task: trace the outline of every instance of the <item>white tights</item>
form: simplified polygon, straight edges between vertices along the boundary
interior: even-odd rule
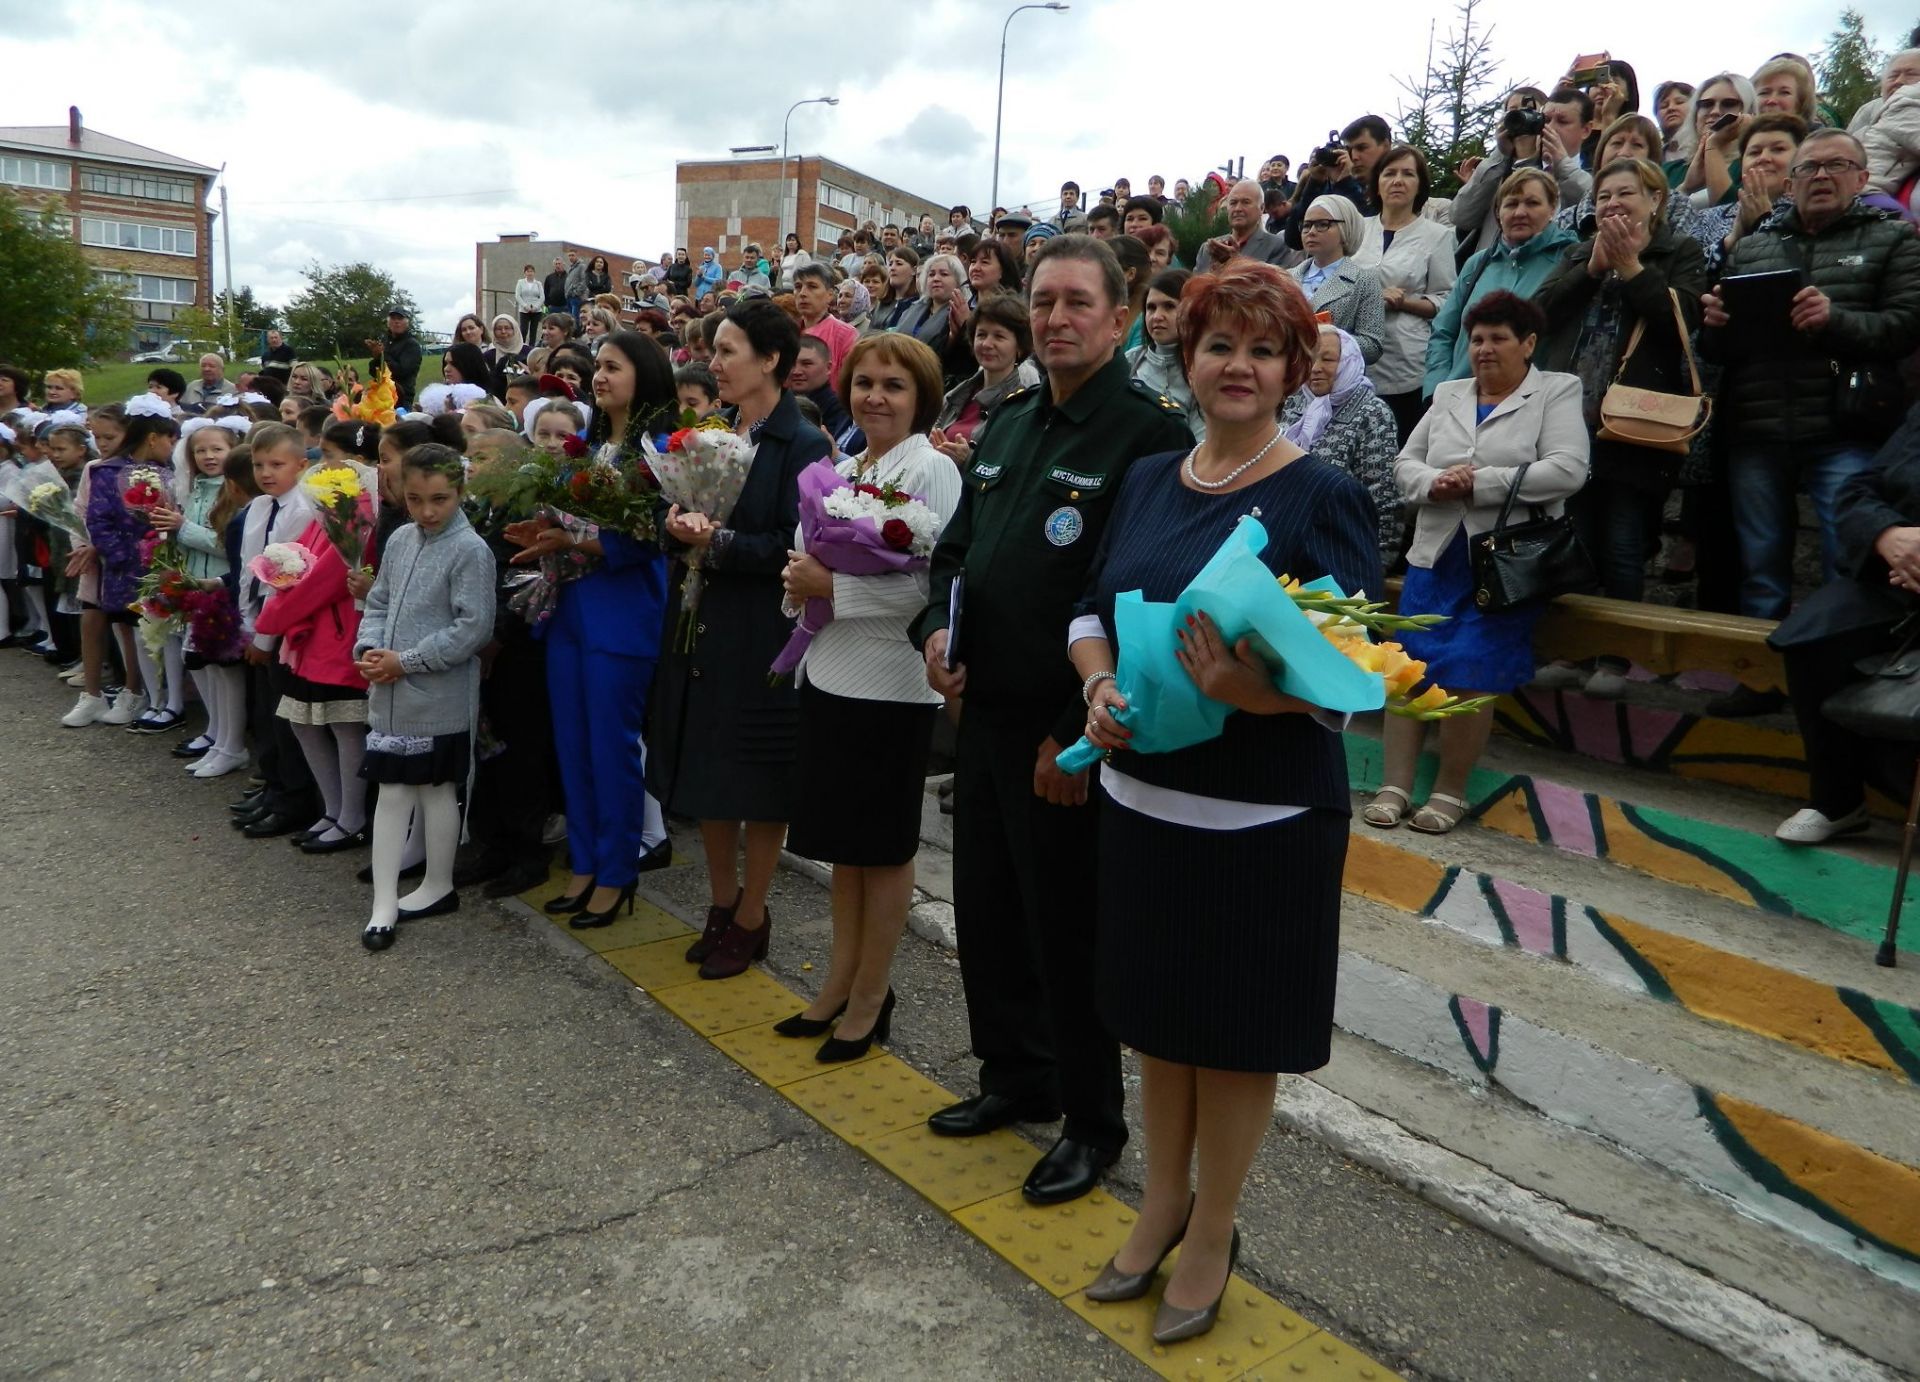
[[[186,678],[182,640],[178,634],[168,635],[162,646],[161,660],[157,663],[143,638],[136,636],[133,641],[149,706],[155,710],[164,709],[177,716],[184,711]]]
[[[36,633],[51,641],[51,626],[48,616],[44,589],[35,581],[26,585],[22,592],[27,606],[29,625],[25,632]]]
[[[245,739],[246,723],[246,679],[244,667],[239,665],[210,665],[192,674],[208,715],[207,737],[213,741],[211,752],[244,762],[247,754]]]
[[[372,844],[373,904],[369,927],[382,930],[396,925],[400,909],[418,910],[453,892],[452,875],[462,822],[456,786],[450,783],[420,787],[382,783],[375,814]],[[425,851],[426,871],[418,888],[404,898],[398,895],[399,879],[408,842],[410,823],[417,817]]]
[[[366,824],[365,800],[366,784],[359,775],[365,752],[366,729],[364,723],[351,722],[328,725],[313,725],[294,723],[290,726],[303,751],[323,803],[322,820],[334,823],[318,839],[329,843],[362,830]]]

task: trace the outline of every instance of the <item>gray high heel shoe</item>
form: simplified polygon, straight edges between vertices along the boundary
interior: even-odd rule
[[[1116,1268],[1114,1259],[1110,1258],[1098,1277],[1083,1291],[1087,1299],[1105,1303],[1130,1301],[1146,1295],[1167,1258],[1183,1239],[1191,1218],[1192,1204],[1190,1199],[1188,1216],[1177,1233],[1165,1246],[1159,1256],[1149,1268],[1139,1273],[1123,1273]]]
[[[1163,1299],[1157,1310],[1153,1332],[1155,1342],[1164,1345],[1177,1343],[1203,1335],[1212,1330],[1217,1322],[1225,1295],[1231,1284],[1240,1246],[1240,1236],[1236,1226],[1231,1241],[1227,1276],[1220,1293],[1210,1305],[1198,1310],[1190,1310],[1172,1306]]]

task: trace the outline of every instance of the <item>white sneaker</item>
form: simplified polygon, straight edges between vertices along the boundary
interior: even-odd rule
[[[245,767],[248,761],[244,754],[228,755],[213,749],[193,766],[192,773],[196,778],[209,779],[224,776]]]
[[[1870,819],[1864,805],[1836,820],[1832,820],[1816,809],[1808,807],[1797,812],[1776,828],[1775,837],[1783,842],[1799,845],[1820,844],[1838,835],[1858,833],[1868,829]]]
[[[133,723],[148,707],[145,694],[123,691],[115,699],[111,709],[99,717],[99,723],[114,725],[127,725]]]
[[[1607,699],[1619,699],[1626,694],[1631,685],[1629,678],[1618,672],[1603,668],[1595,670],[1585,681],[1583,688],[1585,694],[1592,697]]]
[[[83,669],[76,667],[70,671],[61,673],[58,678],[70,686],[78,688],[84,686],[85,676]]]
[[[67,727],[84,727],[100,721],[111,711],[105,696],[90,695],[83,692],[72,709],[61,720],[61,724]]]
[[[1569,661],[1557,660],[1536,670],[1532,685],[1552,689],[1578,689],[1588,678],[1588,671]]]
[[[556,813],[548,817],[543,830],[542,839],[544,844],[552,846],[563,842],[568,838],[566,816]]]

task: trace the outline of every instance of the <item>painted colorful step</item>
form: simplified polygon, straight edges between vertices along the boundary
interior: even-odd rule
[[[1447,866],[1365,835],[1350,839],[1344,880],[1347,891],[1381,902],[1479,941],[1566,963],[1609,984],[1678,1005],[1701,1017],[1793,1044],[1826,1057],[1878,1070],[1920,1084],[1920,1011],[1846,986],[1828,984],[1503,878]]]
[[[1863,941],[1877,942],[1882,932],[1895,874],[1891,866],[1864,862],[1829,850],[1796,848],[1753,832],[1633,804],[1526,774],[1502,773],[1480,767],[1469,776],[1468,797],[1481,826],[1580,856],[1605,859],[1653,878],[1740,902],[1778,915],[1803,918]],[[1373,792],[1381,782],[1381,747],[1376,740],[1350,732],[1344,737],[1350,778],[1356,791]],[[1428,755],[1416,779],[1416,800],[1430,787],[1435,761]],[[1902,951],[1920,950],[1920,920],[1899,938]]]
[[[1911,1293],[1920,1309],[1920,1171],[1764,1107],[1691,1084],[1684,1079],[1543,1025],[1513,1016],[1485,998],[1449,992],[1425,979],[1352,952],[1342,953],[1336,1022],[1343,1030],[1472,1084],[1497,1088],[1555,1122],[1597,1136],[1734,1202],[1741,1211]]]

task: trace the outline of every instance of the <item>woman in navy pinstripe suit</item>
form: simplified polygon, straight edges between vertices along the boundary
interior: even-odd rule
[[[1113,711],[1125,705],[1113,682],[1112,604],[1119,591],[1141,590],[1147,600],[1173,602],[1246,514],[1257,513],[1271,538],[1261,558],[1273,572],[1307,580],[1331,574],[1348,592],[1381,589],[1376,517],[1365,487],[1344,471],[1300,451],[1277,426],[1278,408],[1308,376],[1318,328],[1299,287],[1269,265],[1237,258],[1218,274],[1196,276],[1182,293],[1178,331],[1207,440],[1192,451],[1137,460],[1123,483],[1070,648],[1089,695],[1088,736],[1113,752],[1100,780],[1112,803],[1101,815],[1098,986],[1100,1013],[1114,1036],[1141,1053],[1148,1171],[1144,1206],[1131,1236],[1087,1294],[1107,1301],[1145,1295],[1170,1248],[1185,1244],[1163,1295],[1154,1338],[1168,1344],[1212,1328],[1239,1248],[1233,1217],[1243,1182],[1270,1119],[1278,1072],[1311,1071],[1328,1061],[1336,974],[1341,880],[1351,806],[1338,717],[1276,691],[1269,670],[1245,642],[1229,648],[1202,610],[1182,633],[1181,663],[1207,696],[1235,707],[1219,739],[1176,752],[1131,757]]]

